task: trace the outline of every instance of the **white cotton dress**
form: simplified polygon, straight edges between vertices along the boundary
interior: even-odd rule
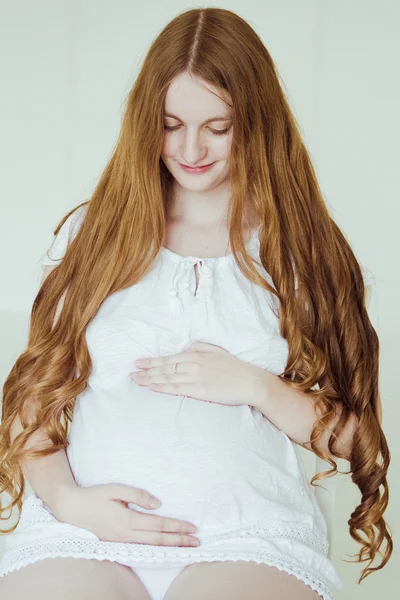
[[[69,433],[68,459],[77,484],[81,486],[116,483],[143,488],[161,499],[163,506],[153,511],[131,504],[127,505],[135,510],[189,521],[197,524],[199,547],[173,547],[102,541],[92,532],[57,520],[39,497],[32,493],[25,498],[19,523],[15,531],[5,537],[6,547],[0,566],[0,576],[46,557],[66,556],[115,561],[131,567],[177,567],[204,561],[254,561],[272,566],[297,577],[327,600],[331,600],[335,589],[342,590],[342,582],[328,556],[327,525],[308,479],[296,444],[251,405],[254,399],[249,396],[247,405],[231,406],[157,392],[136,384],[128,375],[137,369],[135,359],[179,353],[196,340],[219,345],[240,359],[278,374],[284,370],[288,354],[287,341],[280,336],[277,298],[245,278],[237,266],[232,254],[216,258],[182,256],[162,247],[150,271],[137,285],[114,293],[104,302],[87,329],[86,335],[93,366],[86,390],[76,398],[75,412]],[[69,242],[76,233],[86,211],[85,205],[66,220],[49,250],[40,259],[40,266],[59,264]],[[258,261],[259,255],[259,237],[256,229],[246,248]],[[194,264],[198,267],[199,284],[196,296]],[[272,285],[272,279],[260,265],[263,275]]]

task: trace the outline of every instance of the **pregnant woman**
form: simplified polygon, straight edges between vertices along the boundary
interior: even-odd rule
[[[367,314],[365,292],[373,277],[360,267],[348,242],[328,213],[310,159],[284,95],[271,56],[252,28],[235,13],[215,7],[185,11],[169,23],[152,45],[128,99],[118,143],[90,199],[69,212],[56,228],[54,242],[40,260],[45,273],[32,309],[28,344],[5,380],[0,441],[1,491],[11,496],[10,506],[21,511],[19,522],[9,530],[0,567],[0,596],[17,600],[30,599],[167,600],[330,600],[342,583],[328,555],[327,526],[303,467],[299,445],[336,465],[335,456],[347,459],[363,499],[349,521],[351,535],[361,544],[359,559],[372,561],[385,540],[387,544],[380,568],[390,560],[392,541],[382,516],[388,503],[387,469],[391,458],[383,431],[378,382],[379,340]],[[24,494],[27,479],[33,492]]]

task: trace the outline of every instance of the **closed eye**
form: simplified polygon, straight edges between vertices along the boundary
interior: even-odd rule
[[[226,134],[229,130],[231,128],[229,128],[222,130],[215,130],[210,128],[210,131],[215,135],[221,135]],[[174,131],[178,130],[181,126],[180,125],[173,127],[165,125],[164,124],[164,129],[168,131]]]

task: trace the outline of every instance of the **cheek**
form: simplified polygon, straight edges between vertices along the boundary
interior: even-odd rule
[[[214,151],[217,156],[221,159],[228,159],[231,151],[232,139],[233,138],[229,137],[227,138],[223,138],[222,140],[218,140],[214,146]]]
[[[161,154],[163,158],[173,158],[176,154],[178,143],[174,140],[173,136],[164,136],[163,141]]]

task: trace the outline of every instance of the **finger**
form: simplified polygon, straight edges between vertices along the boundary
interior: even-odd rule
[[[157,375],[180,375],[184,374],[189,373],[193,374],[198,373],[199,367],[197,363],[186,361],[182,364],[179,360],[179,364],[177,365],[177,369],[175,372],[175,364],[177,363],[172,364],[162,365],[163,366],[149,368],[141,371],[137,371],[130,374],[132,378],[132,376],[139,380],[148,376],[151,377]]]
[[[146,385],[176,383],[192,383],[196,380],[190,374],[186,373],[181,374],[177,373],[163,374],[159,373],[159,374],[150,375],[150,374],[144,376],[136,377],[132,376],[131,378],[135,380],[138,385]]]
[[[196,384],[190,383],[162,383],[158,384],[154,383],[155,384],[149,384],[149,389],[162,393],[181,396],[194,397],[196,387]]]
[[[132,529],[152,531],[174,533],[196,533],[197,529],[193,523],[183,520],[166,517],[134,511],[131,517],[132,525]]]
[[[134,362],[138,367],[147,369],[167,365],[173,364],[177,362],[193,361],[193,354],[185,351],[183,352],[164,356],[139,359]]]
[[[199,541],[193,536],[182,534],[176,534],[155,532],[147,531],[135,530],[132,535],[132,542],[142,544],[161,546],[180,546],[191,547],[199,545]]]
[[[147,381],[145,377],[152,377],[155,375],[180,375],[190,373],[193,375],[198,374],[204,362],[204,358],[199,355],[195,362],[193,360],[193,353],[190,360],[188,359],[182,362],[181,358],[177,361],[157,367],[153,367],[139,371],[134,371],[128,375],[136,381]],[[176,371],[175,368],[175,363],[176,365]]]
[[[151,503],[153,499],[158,500],[153,495],[143,488],[132,487],[124,484],[114,483],[103,485],[104,491],[109,498],[116,499],[128,503],[133,503],[145,508],[152,508]]]

